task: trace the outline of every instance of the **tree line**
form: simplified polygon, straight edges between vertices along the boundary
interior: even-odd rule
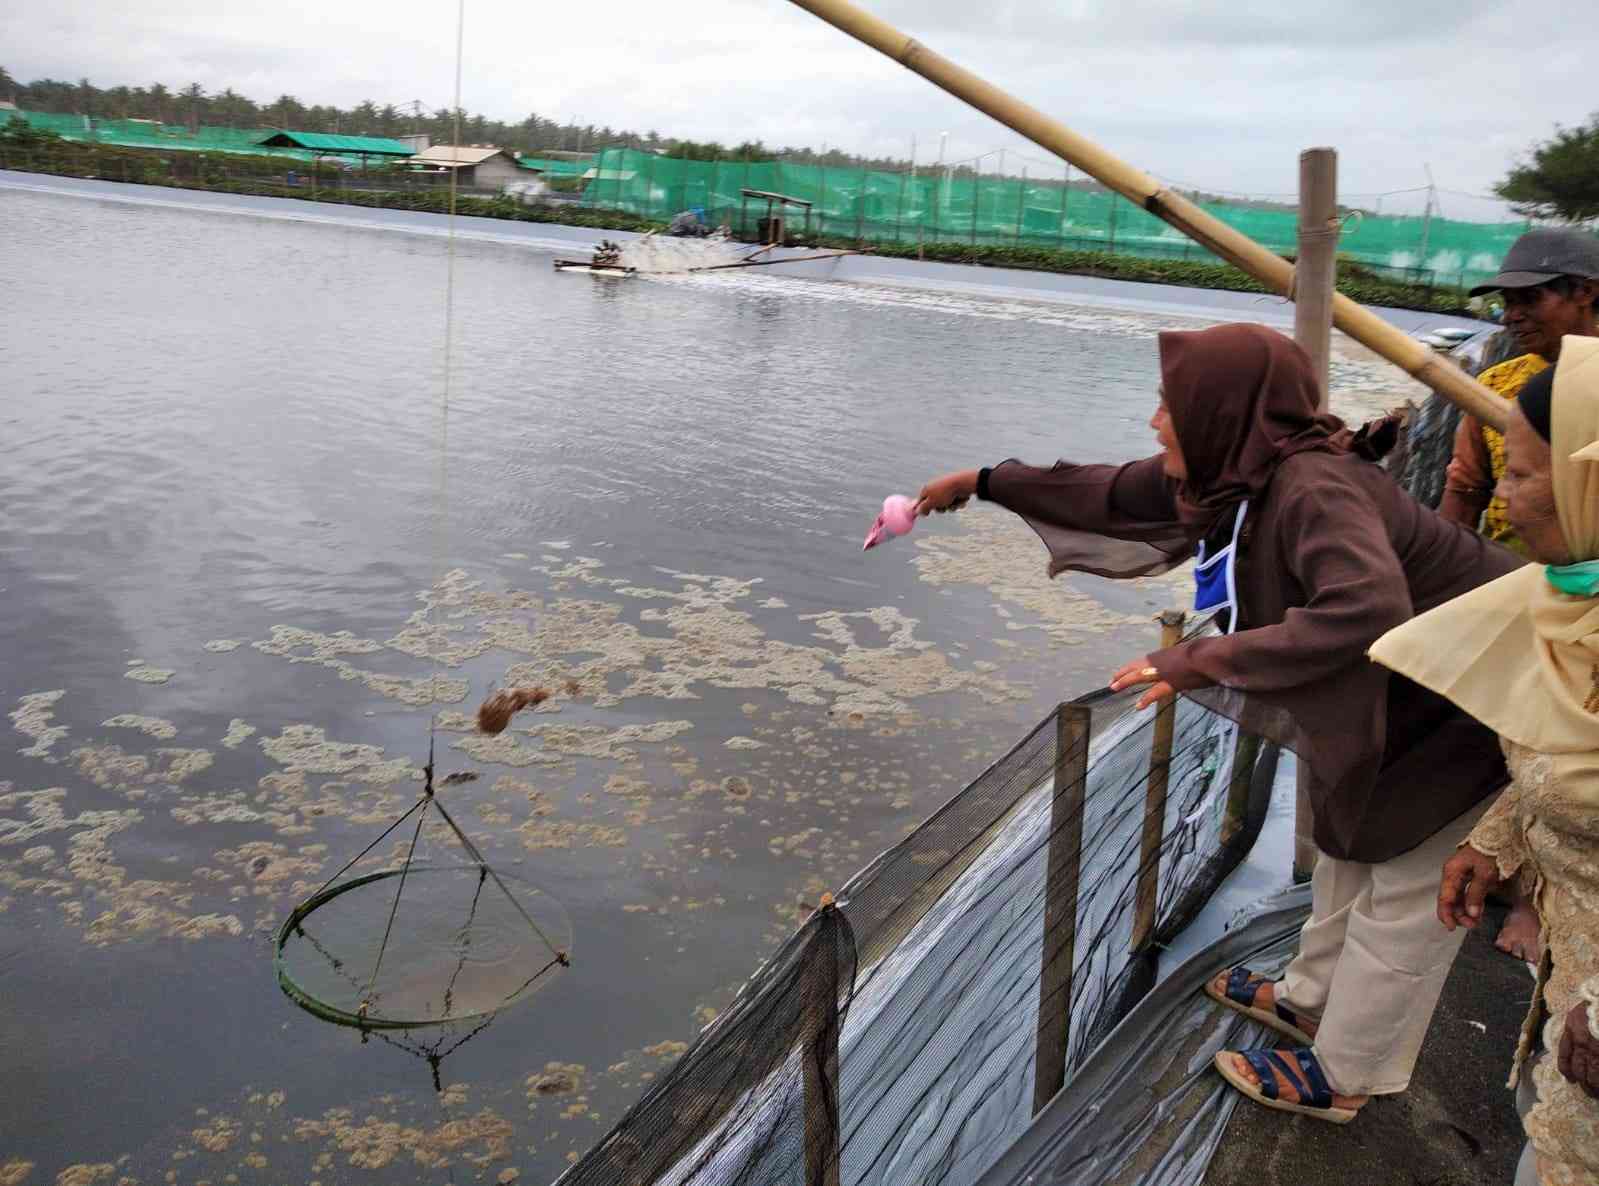
[[[433,143],[452,143],[458,114],[447,107],[428,107],[420,100],[380,103],[370,98],[348,109],[332,105],[305,103],[290,93],[262,103],[228,88],[212,93],[196,81],[175,89],[159,82],[141,86],[120,85],[103,88],[82,77],[76,82],[45,78],[22,84],[0,65],[0,96],[29,111],[85,115],[97,119],[147,119],[167,125],[282,128],[289,130],[365,136],[428,135]],[[537,153],[543,151],[588,151],[626,147],[644,150],[664,150],[677,157],[696,160],[768,160],[779,156],[801,164],[889,170],[908,168],[909,161],[859,156],[838,150],[791,146],[773,147],[756,140],[730,145],[665,137],[653,129],[639,131],[570,120],[563,121],[531,113],[517,123],[463,111],[459,113],[461,141]]]

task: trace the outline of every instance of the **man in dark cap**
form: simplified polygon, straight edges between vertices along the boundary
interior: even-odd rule
[[[1512,401],[1526,381],[1557,361],[1563,335],[1599,336],[1599,236],[1572,228],[1539,228],[1521,235],[1505,256],[1498,276],[1470,290],[1472,296],[1498,291],[1505,305],[1504,324],[1520,348],[1519,355],[1481,372],[1477,380]],[[1445,517],[1481,531],[1491,539],[1516,549],[1518,544],[1501,502],[1492,493],[1504,470],[1504,446],[1501,434],[1466,415],[1459,426],[1439,513]]]
[[[1526,382],[1558,361],[1563,335],[1599,336],[1599,238],[1580,229],[1540,227],[1519,237],[1505,256],[1498,276],[1472,290],[1471,295],[1500,292],[1505,307],[1504,323],[1519,349],[1519,354],[1482,372],[1477,380],[1507,399],[1515,400]],[[1493,494],[1504,473],[1506,459],[1503,435],[1466,414],[1458,426],[1439,514],[1518,551],[1523,550],[1508,519],[1504,501]],[[1496,946],[1511,956],[1533,962],[1538,958],[1539,919],[1520,893],[1512,894],[1511,911],[1496,940]]]

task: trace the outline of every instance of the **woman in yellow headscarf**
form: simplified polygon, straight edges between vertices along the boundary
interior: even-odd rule
[[[1556,1186],[1590,1186],[1599,1180],[1599,340],[1566,337],[1557,369],[1531,381],[1521,396],[1506,436],[1510,460],[1500,489],[1511,521],[1536,561],[1384,634],[1369,652],[1374,660],[1445,696],[1499,733],[1513,781],[1444,868],[1438,915],[1445,928],[1477,925],[1487,891],[1514,877],[1529,891],[1542,920],[1538,989],[1517,1050],[1510,1083],[1516,1085],[1542,1026],[1543,1053],[1531,1065],[1537,1100],[1524,1115],[1530,1142],[1516,1182]]]

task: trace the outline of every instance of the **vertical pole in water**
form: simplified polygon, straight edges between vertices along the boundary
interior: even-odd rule
[[[863,167],[861,171],[856,197],[857,211],[856,232],[857,249],[863,245],[863,233],[864,215],[867,181],[867,170]]]
[[[806,971],[803,984],[804,1034],[802,1054],[804,1073],[805,1186],[838,1186],[840,1153],[839,1084],[838,946],[842,939],[837,908],[827,899],[818,912],[814,957]]]
[[[1035,1087],[1032,1112],[1036,1116],[1064,1085],[1066,1057],[1069,1045],[1083,817],[1092,710],[1062,703],[1056,711],[1056,741],[1046,873],[1038,1026],[1035,1050]]]
[[[1426,204],[1424,212],[1419,258],[1417,262],[1418,280],[1420,279],[1419,272],[1427,267],[1427,260],[1430,243],[1430,230],[1436,192],[1429,164],[1426,169],[1429,180]]]
[[[1019,245],[1024,217],[1027,185],[1027,173],[1025,165],[1022,173],[1019,191],[1016,226],[1016,231],[1013,241],[1013,245]]]
[[[974,247],[976,240],[976,231],[978,219],[978,210],[980,202],[980,166],[982,157],[978,156],[974,164],[973,202],[970,235],[970,242]]]
[[[744,158],[744,167],[742,177],[741,192],[745,189],[749,188],[749,181],[750,161],[747,149]],[[739,230],[740,234],[743,234],[745,229],[742,223],[743,214],[741,210],[741,224]]]
[[[826,164],[819,166],[821,177],[820,199],[818,203],[818,227],[817,232],[819,236],[826,236],[826,230],[827,173]]]
[[[1152,938],[1156,922],[1161,855],[1175,726],[1177,699],[1174,695],[1158,707],[1153,726],[1150,765],[1147,777],[1131,947],[1134,953],[1141,952]],[[1162,650],[1177,645],[1182,638],[1187,615],[1182,611],[1164,611],[1159,615]]]
[[[901,233],[905,191],[907,179],[907,175],[902,171],[900,179],[896,208],[895,229],[895,243],[898,244],[901,240]]]
[[[1319,387],[1319,409],[1326,410],[1329,398],[1328,383],[1332,313],[1336,274],[1336,251],[1340,224],[1336,215],[1337,155],[1333,148],[1312,148],[1300,153],[1300,179],[1298,257],[1294,275],[1295,339],[1310,357]],[[1293,872],[1296,883],[1309,880],[1318,854],[1312,837],[1314,820],[1309,793],[1309,769],[1301,759],[1298,768]]]
[[[1064,232],[1067,220],[1071,167],[1069,163],[1065,166],[1062,193],[1062,200],[1057,239],[1057,249],[1062,249],[1064,242]]]

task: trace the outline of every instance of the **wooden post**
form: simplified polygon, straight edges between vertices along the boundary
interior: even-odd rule
[[[838,1186],[840,1153],[839,1080],[838,948],[840,933],[837,907],[827,900],[819,910],[814,959],[807,973],[806,1004],[809,1014],[806,1020],[807,1039],[803,1050],[806,1186]]]
[[[1300,154],[1299,248],[1294,280],[1295,318],[1295,339],[1310,357],[1319,387],[1319,408],[1324,411],[1328,405],[1330,342],[1336,273],[1336,251],[1340,224],[1336,213],[1337,155],[1332,148],[1311,148]],[[1313,839],[1314,819],[1309,792],[1310,772],[1302,758],[1297,765],[1297,780],[1293,875],[1296,882],[1309,880],[1318,853]]]
[[[1219,837],[1221,844],[1226,845],[1243,830],[1246,820],[1253,777],[1261,746],[1260,737],[1239,733],[1232,762],[1226,804]]]
[[[1136,953],[1142,951],[1154,932],[1157,912],[1160,864],[1175,726],[1176,696],[1159,705],[1153,725],[1151,754],[1146,789],[1138,870],[1131,950]],[[1185,612],[1170,610],[1159,614],[1162,650],[1177,645],[1182,639],[1186,618]]]
[[[1056,750],[1047,854],[1038,1026],[1035,1053],[1035,1087],[1032,1113],[1036,1116],[1064,1085],[1066,1056],[1070,1037],[1072,985],[1085,791],[1092,710],[1062,703],[1057,710]]]

